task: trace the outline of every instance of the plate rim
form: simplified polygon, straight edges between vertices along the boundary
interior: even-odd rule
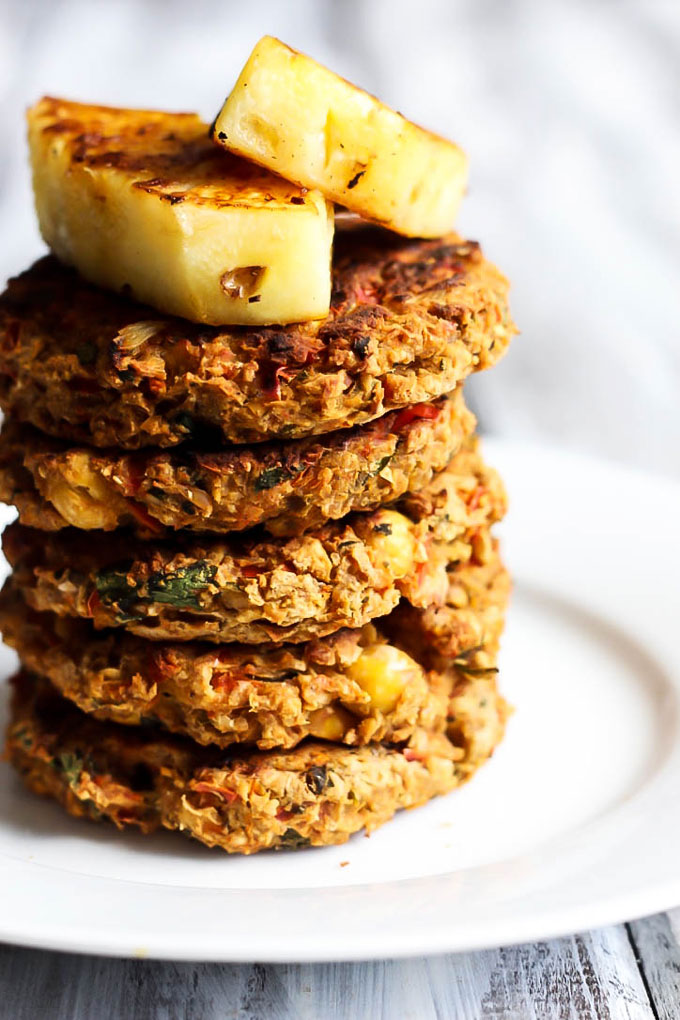
[[[303,963],[398,958],[475,950],[559,937],[577,931],[618,923],[680,905],[680,854],[675,872],[641,882],[624,891],[605,891],[586,902],[581,899],[569,904],[534,903],[527,914],[467,920],[465,930],[460,925],[436,926],[417,932],[417,937],[396,927],[346,931],[343,939],[318,937],[317,930],[275,946],[272,932],[258,944],[228,933],[221,942],[210,944],[211,935],[172,929],[140,932],[140,939],[132,938],[123,916],[118,918],[116,931],[99,922],[88,928],[62,917],[45,924],[29,913],[12,917],[6,908],[0,918],[0,941],[27,947],[119,957],[221,962]],[[598,471],[621,483],[654,489],[680,508],[680,481],[546,444],[528,443],[484,437],[484,446],[490,462],[529,459],[549,463],[551,472]],[[103,887],[138,886],[162,897],[197,901],[238,896],[265,896],[288,900],[292,894],[305,892],[305,887],[278,889],[229,889],[200,886],[158,885],[121,878],[92,876],[58,871],[60,885],[74,896],[86,895],[89,882]],[[408,885],[407,896],[455,874],[343,886],[307,888],[307,895],[329,899],[357,890],[378,890],[382,895]],[[55,872],[47,865],[12,858],[0,852],[0,871],[9,883],[32,877],[41,885],[38,873]],[[648,787],[670,782],[674,774],[680,776],[680,738],[676,730],[676,742]],[[636,810],[645,790],[613,811]],[[680,565],[680,536],[674,532],[674,551]],[[680,677],[671,677],[675,695],[680,694]],[[502,868],[508,860],[478,868]],[[677,838],[680,828],[680,816],[675,824]]]

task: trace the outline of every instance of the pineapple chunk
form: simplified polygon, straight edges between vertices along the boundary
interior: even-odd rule
[[[212,325],[285,323],[322,317],[328,313],[330,301],[330,258],[334,226],[332,207],[318,191],[303,189],[213,146],[208,127],[197,115],[107,108],[44,98],[27,113],[36,205],[42,236],[57,255],[98,285],[127,292],[162,311]]]
[[[215,140],[231,151],[248,158],[303,186],[320,189],[328,198],[369,219],[406,236],[438,237],[451,231],[467,180],[467,156],[454,144],[419,127],[316,62],[271,37],[264,37],[256,46],[212,127]]]

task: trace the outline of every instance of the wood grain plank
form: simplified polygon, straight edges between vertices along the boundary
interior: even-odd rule
[[[433,996],[438,992],[426,960],[384,961],[375,963],[284,966],[196,964],[94,958],[5,947],[0,948],[0,1019],[5,1020],[99,1020],[104,1002],[107,1016],[136,1020],[217,1020],[309,1020],[362,1017],[419,1020],[436,1020],[440,1015]]]
[[[296,1005],[296,1012],[290,1015],[306,1020],[339,1020],[343,1018],[370,1018],[374,1020],[435,1020],[444,1015],[438,1007],[439,987],[432,979],[428,961],[422,957],[398,961],[376,961],[370,963],[290,966],[269,968],[280,977],[288,991],[289,997]]]
[[[677,939],[680,934],[680,909],[667,914],[659,914],[630,923],[628,927],[634,951],[651,1000],[654,1004],[655,1016],[662,1020],[676,1020],[680,1015],[680,947]]]
[[[293,1014],[283,1010],[264,1012],[259,990],[264,982],[256,967],[110,959],[44,952],[7,947],[0,950],[0,987],[3,991],[0,1003],[0,1017],[5,1020],[97,1020],[106,1017],[134,1020],[223,1020],[230,1017],[248,1020],[256,1016],[287,1017]]]
[[[441,965],[450,969],[449,981],[439,978],[437,1001],[442,1015],[473,1020],[583,1020],[650,1020],[654,1015],[624,927],[620,926],[552,941],[442,958]]]
[[[114,960],[0,947],[0,1020],[98,1020],[102,1015],[137,1020],[342,1020],[357,1018],[377,1020],[569,1020],[650,1020],[654,1016],[627,931],[623,926],[569,938],[478,953],[359,964],[248,966]]]

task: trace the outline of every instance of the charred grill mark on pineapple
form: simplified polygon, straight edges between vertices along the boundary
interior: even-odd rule
[[[144,300],[156,308],[199,323],[252,325],[308,321],[327,314],[330,296],[330,262],[333,221],[332,209],[320,192],[295,185],[214,145],[198,116],[91,106],[45,98],[28,111],[29,140],[37,214],[43,238],[59,257],[97,285]]]

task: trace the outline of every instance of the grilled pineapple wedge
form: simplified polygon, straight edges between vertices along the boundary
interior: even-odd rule
[[[75,266],[83,276],[104,287],[124,291],[162,311],[211,325],[285,323],[322,317],[329,312],[333,209],[319,191],[304,189],[217,148],[210,139],[208,126],[196,115],[109,108],[45,98],[28,111],[29,138],[36,205],[42,236],[59,258]]]
[[[212,127],[215,140],[229,150],[248,158],[303,186],[320,189],[328,198],[367,218],[406,236],[438,237],[451,231],[467,181],[467,156],[454,144],[419,127],[327,69],[272,37],[264,37],[256,46]]]

